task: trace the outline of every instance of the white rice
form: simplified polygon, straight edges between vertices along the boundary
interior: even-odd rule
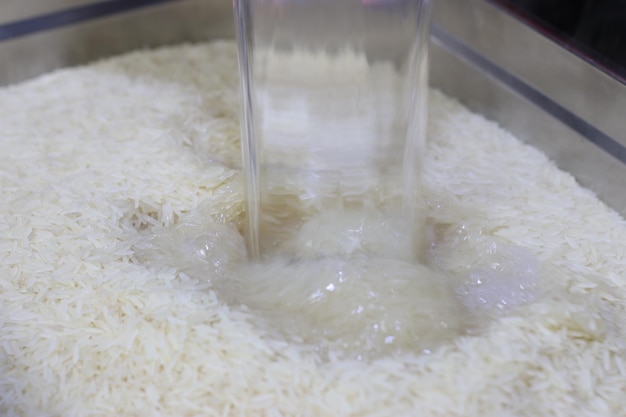
[[[403,352],[368,361],[338,358],[320,362],[314,352],[265,331],[254,323],[254,311],[227,305],[208,281],[173,265],[141,262],[134,248],[145,243],[145,229],[172,227],[193,212],[222,223],[240,222],[243,196],[240,168],[236,54],[233,43],[223,42],[134,53],[81,68],[63,70],[0,91],[0,297],[0,415],[15,416],[539,416],[625,416],[626,368],[626,318],[624,310],[626,275],[626,222],[567,174],[560,171],[544,155],[438,92],[432,90],[425,178],[432,222],[488,233],[536,256],[549,271],[542,279],[546,295],[489,323],[479,334],[454,338],[428,354]]]

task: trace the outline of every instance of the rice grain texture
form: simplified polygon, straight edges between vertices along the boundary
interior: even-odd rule
[[[492,322],[479,334],[462,336],[426,354],[404,353],[368,361],[334,358],[320,362],[313,352],[261,331],[252,321],[253,312],[227,304],[212,287],[210,277],[204,281],[178,267],[142,262],[135,250],[151,227],[170,228],[190,212],[199,213],[214,222],[238,224],[241,220],[243,191],[239,157],[238,90],[236,49],[230,41],[132,53],[80,68],[66,69],[0,91],[0,415],[7,416],[540,416],[626,416],[626,296],[626,222],[535,149],[437,91],[431,91],[428,145],[424,178],[430,216],[436,223],[483,231],[527,250],[551,268],[545,296]]]

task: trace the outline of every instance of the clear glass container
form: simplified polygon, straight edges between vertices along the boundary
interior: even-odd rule
[[[418,253],[420,210],[419,176],[425,138],[427,87],[427,56],[432,0],[234,0],[239,50],[242,96],[242,149],[247,190],[248,248],[252,258],[290,252],[291,243],[310,220],[325,215],[313,227],[337,228],[338,252],[352,254],[349,244],[351,233],[355,235],[357,251],[363,252],[366,230],[380,229],[406,244],[398,253],[398,257],[414,257]],[[327,245],[320,255],[334,255]],[[360,226],[349,225],[355,218]]]

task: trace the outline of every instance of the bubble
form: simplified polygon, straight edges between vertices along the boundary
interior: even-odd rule
[[[469,229],[464,225],[457,227],[440,234],[431,251],[431,260],[439,268],[456,277],[456,292],[463,305],[472,312],[483,312],[506,313],[519,306],[533,302],[538,296],[540,268],[539,259],[529,251],[495,236]]]

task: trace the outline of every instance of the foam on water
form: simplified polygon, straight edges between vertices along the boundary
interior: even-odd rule
[[[173,266],[195,278],[210,281],[213,289],[229,305],[252,312],[256,325],[270,336],[284,339],[318,351],[324,357],[345,357],[365,360],[398,353],[428,352],[459,337],[480,332],[492,320],[534,300],[539,290],[540,265],[532,254],[499,238],[459,226],[429,224],[433,238],[426,256],[427,264],[419,264],[399,252],[404,248],[405,226],[401,221],[393,222],[376,210],[355,210],[349,212],[338,210],[313,216],[278,251],[281,255],[271,256],[260,262],[247,261],[244,238],[234,226],[214,223],[199,214],[183,217],[175,227],[144,230],[145,240],[136,246],[138,259],[154,267]]]
[[[496,236],[470,230],[463,224],[440,232],[439,236],[432,242],[428,260],[437,268],[445,271],[456,278],[457,285],[456,292],[464,306],[476,315],[482,312],[505,312],[510,309],[534,300],[538,291],[539,262],[536,257],[527,250],[515,246]]]

